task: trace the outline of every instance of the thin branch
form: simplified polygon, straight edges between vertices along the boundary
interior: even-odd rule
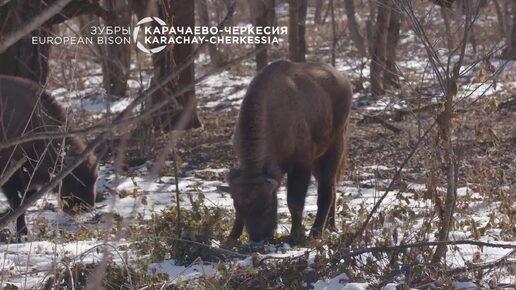
[[[39,133],[23,137],[5,141],[0,144],[0,149],[8,148],[15,145],[38,140],[42,140],[75,136],[82,136],[93,133],[100,133],[109,132],[122,125],[128,125],[145,118],[149,116],[171,101],[175,101],[175,98],[165,98],[148,109],[136,117],[129,117],[133,111],[149,97],[162,88],[162,87],[180,74],[184,70],[190,66],[194,62],[195,58],[206,45],[206,43],[201,44],[196,50],[168,73],[155,85],[146,90],[130,103],[123,112],[118,115],[111,124],[99,125],[77,130],[73,130],[68,132],[49,133]],[[268,46],[264,46],[261,48],[250,52],[229,62],[225,65],[213,70],[199,78],[189,85],[182,88],[178,91],[174,92],[176,96],[182,94],[191,90],[197,83],[201,82],[210,76],[224,70],[232,65],[257,53]],[[230,3],[226,17],[218,24],[219,29],[223,28],[232,16],[234,12],[235,2]]]
[[[409,154],[404,160],[400,166],[397,170],[390,183],[388,187],[384,193],[376,203],[357,233],[353,236],[351,240],[347,242],[346,247],[352,245],[357,238],[361,237],[365,229],[368,225],[373,216],[379,208],[381,204],[388,194],[390,193],[394,186],[394,184],[399,178],[403,169],[408,163],[419,147],[422,142],[437,123],[438,122],[434,121],[419,139]]]
[[[87,159],[90,154],[111,135],[111,130],[105,130],[91,142],[87,146],[82,153],[78,156],[52,180],[33,195],[26,199],[18,208],[14,209],[11,213],[4,217],[0,218],[0,228],[7,226],[7,224],[13,221],[29,208],[33,204],[45,194],[49,192],[58,185],[61,180],[68,175],[78,166]],[[113,119],[114,128],[118,127],[122,124],[125,124],[124,120],[130,115],[135,108],[170,81],[175,78],[192,63],[205,44],[198,47],[185,61],[179,64],[168,73],[155,84],[142,93],[134,100],[120,113]],[[140,114],[139,118],[144,118],[156,111],[179,96],[188,91],[194,86],[208,77],[222,70],[222,68],[218,68],[213,70],[199,78],[189,85],[172,93],[169,97],[162,100],[149,109]],[[234,1],[229,8],[228,14],[219,26],[223,25],[227,22],[234,11]],[[236,58],[235,61],[243,59],[256,53],[256,49],[252,54],[247,54],[242,57]]]
[[[17,161],[7,170],[0,176],[0,187],[2,187],[10,178],[14,173],[20,169],[23,164],[27,161],[27,158],[24,156],[23,158]]]
[[[454,276],[468,272],[482,270],[495,268],[503,266],[512,265],[516,265],[516,261],[509,261],[508,258],[516,253],[516,250],[512,250],[501,258],[494,261],[478,264],[469,265],[464,267],[456,268],[451,270],[444,274],[450,276]]]
[[[237,252],[226,249],[219,247],[215,247],[211,245],[191,240],[184,239],[180,238],[171,238],[171,240],[182,242],[199,246],[207,248],[215,252],[217,252],[228,255],[231,257],[243,258],[247,258],[250,256],[248,255],[242,254]]]
[[[0,7],[1,7],[9,3],[11,0],[0,0]]]
[[[90,154],[111,135],[111,131],[104,131],[91,142],[88,145],[82,153],[77,157],[50,182],[47,184],[36,193],[25,200],[19,207],[15,209],[8,215],[0,219],[0,228],[5,227],[9,223],[18,217],[24,212],[33,204],[45,194],[49,192],[58,185],[61,180],[68,175],[78,166],[87,159]],[[113,123],[118,123],[119,127],[122,119],[123,120],[142,102],[151,95],[162,87],[168,82],[179,75],[189,64],[194,59],[194,55],[191,55],[184,63],[180,64],[166,75],[155,85],[151,87],[134,100],[131,104],[114,119]],[[182,94],[184,90],[180,90],[172,94],[171,96],[160,103],[161,106],[173,99]],[[198,53],[198,49],[193,53]]]
[[[1,142],[0,145],[0,149],[4,149],[19,144],[40,140],[44,140],[76,136],[78,137],[83,136],[111,131],[124,125],[133,124],[151,115],[158,110],[165,104],[171,101],[170,98],[162,100],[137,116],[127,117],[131,114],[127,114],[124,117],[115,119],[111,124],[96,125],[80,129],[72,130],[65,132],[53,132],[37,133]],[[181,89],[181,93],[189,91],[197,84],[203,81],[213,75],[221,72],[241,61],[249,58],[266,48],[266,46],[253,50],[245,54],[230,61],[223,66],[214,69],[199,78],[193,83]],[[131,106],[130,112],[144,101],[146,97],[159,89],[159,88],[149,93],[145,92],[143,98],[139,97],[132,102],[128,107]],[[173,69],[170,74],[177,73]],[[161,81],[160,83],[155,86],[161,86]],[[168,79],[168,75],[164,77]],[[173,79],[174,77],[169,78]]]
[[[441,73],[440,74],[440,69],[445,70],[436,52],[428,38],[421,24],[417,18],[413,9],[411,0],[403,0],[401,4],[401,10],[405,12],[410,20],[414,31],[421,40],[424,46],[430,61],[430,63],[437,78],[440,86],[444,93],[446,91],[445,88],[446,88],[444,80]]]
[[[453,241],[439,241],[423,242],[411,244],[392,246],[381,246],[371,247],[360,249],[350,251],[345,253],[338,258],[347,257],[352,257],[360,255],[367,253],[379,252],[398,251],[402,251],[408,249],[415,248],[419,248],[443,245],[447,246],[456,245],[470,245],[474,246],[495,248],[510,249],[516,249],[516,244],[486,242],[474,240],[457,240]]]
[[[335,255],[332,259],[339,260],[343,258],[348,258],[358,256],[369,253],[390,252],[400,252],[414,248],[422,248],[443,245],[447,246],[468,245],[483,247],[506,249],[514,249],[509,254],[505,255],[502,259],[506,258],[513,254],[516,250],[516,244],[486,242],[475,240],[456,240],[454,241],[433,241],[399,245],[393,246],[376,246],[353,250],[346,247],[341,248],[338,252],[343,254],[339,255]],[[277,260],[292,259],[304,257],[308,251],[309,252],[318,251],[314,248],[308,250],[303,253],[296,256],[290,256],[282,257],[270,256],[264,255],[261,261],[268,259]]]
[[[30,33],[35,30],[49,20],[55,15],[59,13],[72,0],[57,0],[56,2],[43,11],[38,15],[20,28],[13,32],[5,36],[0,43],[0,53],[4,52],[11,46]]]
[[[179,237],[181,234],[181,230],[182,224],[181,217],[180,196],[179,184],[178,175],[178,164],[177,151],[174,147],[173,152],[174,171],[175,191],[176,191],[175,196],[176,200],[177,220],[177,233]]]

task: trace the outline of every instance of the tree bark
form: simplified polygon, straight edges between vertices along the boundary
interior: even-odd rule
[[[398,72],[396,64],[396,58],[397,60],[396,52],[400,37],[401,19],[401,15],[394,3],[391,3],[390,10],[390,19],[388,29],[386,47],[386,68],[384,74],[384,79],[383,81],[384,87],[399,87],[399,81]]]
[[[274,25],[275,19],[275,0],[249,0],[251,16],[256,26],[270,26]],[[255,58],[256,62],[256,70],[259,71],[267,65],[268,61],[268,55],[267,48],[263,49],[260,48],[268,45],[266,44],[256,44],[256,49],[260,49]]]
[[[506,35],[505,26],[506,28],[504,13],[502,12],[502,8],[499,2],[499,0],[493,0],[494,5],[498,20],[499,31],[500,35],[502,38],[506,36]]]
[[[315,4],[314,21],[315,24],[321,24],[322,22],[322,16],[323,4],[324,0],[316,0]]]
[[[45,84],[48,76],[48,58],[50,51],[50,45],[46,44],[34,45],[30,42],[32,37],[45,37],[50,36],[52,29],[50,24],[45,24],[40,28],[30,33],[8,48],[5,52],[0,54],[0,74],[12,75],[27,78],[35,81],[41,84]],[[2,19],[2,27],[0,34],[3,36],[14,31],[32,18],[37,16],[46,7],[41,1],[35,2],[27,0],[12,0],[0,8],[0,19]]]
[[[289,56],[290,60],[297,62],[306,62],[306,48],[305,31],[307,8],[307,0],[289,0]]]
[[[504,57],[507,59],[516,60],[516,4],[512,3],[512,28],[511,33],[508,38],[507,41],[507,47],[504,53]]]
[[[447,47],[449,51],[453,50],[454,46],[454,39],[452,34],[451,31],[449,12],[449,8],[445,6],[441,6],[440,8],[441,12],[441,15],[443,19],[445,27],[446,39],[447,43]]]
[[[159,111],[154,118],[153,123],[153,127],[156,132],[169,132],[177,129],[181,130],[186,129],[197,128],[201,125],[196,112],[195,88],[177,97],[176,102],[170,103]],[[158,10],[159,17],[167,23],[173,23],[174,26],[193,27],[195,24],[194,16],[195,10],[194,1],[188,0],[176,0],[159,2]],[[162,51],[152,55],[154,70],[154,74],[153,81],[158,80],[190,55],[193,51],[193,45],[189,44],[179,44],[174,46],[169,45]],[[182,72],[177,79],[171,82],[151,97],[151,105],[158,102],[164,98],[168,98],[169,95],[178,89],[193,83],[195,77],[194,72],[194,63]],[[178,124],[177,122],[183,113],[189,114],[185,124]],[[175,127],[181,125],[180,128]]]
[[[383,84],[385,65],[386,67],[386,52],[387,32],[390,15],[390,0],[380,0],[378,6],[372,46],[373,51],[372,53],[370,71],[371,91],[374,96],[382,95],[385,91]]]
[[[202,26],[210,26],[210,20],[208,6],[208,1],[206,0],[204,1],[198,1],[196,7],[201,27]],[[216,45],[209,43],[208,46],[208,51],[210,58],[212,64],[216,67],[223,65],[226,61],[226,57],[218,50]]]
[[[444,166],[446,171],[447,183],[447,189],[444,210],[441,214],[440,219],[440,225],[438,233],[438,241],[448,241],[450,231],[453,225],[453,215],[455,211],[457,192],[457,180],[459,168],[454,151],[452,138],[453,136],[452,117],[454,113],[454,100],[458,93],[458,88],[457,81],[459,77],[460,68],[464,59],[466,48],[470,33],[472,33],[471,29],[474,23],[471,4],[470,2],[464,2],[465,19],[464,26],[464,34],[461,45],[461,50],[459,60],[455,64],[453,69],[448,68],[447,75],[443,85],[444,99],[444,111],[438,114],[436,122],[438,126],[438,141],[437,148],[442,149],[444,158],[438,158],[444,161]],[[440,245],[436,247],[432,260],[432,263],[436,264],[446,257],[447,246]]]
[[[373,54],[374,39],[375,33],[375,19],[376,15],[377,7],[378,6],[375,0],[368,0],[369,13],[368,18],[366,21],[366,34],[367,42],[368,56],[372,56]]]
[[[366,48],[364,43],[364,39],[360,32],[360,28],[355,16],[355,9],[354,0],[344,0],[345,10],[348,22],[348,27],[350,34],[352,40],[361,56],[365,57],[367,54]]]
[[[131,48],[129,44],[120,44],[118,45],[110,45],[104,46],[103,53],[102,67],[103,71],[103,84],[107,94],[125,97],[126,90],[130,72]],[[129,3],[125,0],[110,0],[105,2],[107,10],[113,14],[113,17],[106,20],[106,25],[117,26],[129,26],[131,21],[131,13],[128,7]],[[113,36],[123,36],[120,31],[119,33]]]
[[[334,68],[336,65],[336,48],[338,40],[337,38],[336,29],[335,13],[335,9],[334,4],[335,4],[334,0],[328,0],[330,1],[329,5],[330,5],[329,9],[330,9],[331,18],[332,36],[332,47],[331,64]]]
[[[48,75],[48,60],[50,52],[50,44],[32,44],[31,37],[39,37],[43,38],[51,35],[52,31],[52,25],[63,22],[75,16],[88,13],[94,13],[105,18],[105,11],[98,4],[83,0],[74,0],[66,5],[60,13],[54,16],[37,29],[28,34],[11,46],[4,52],[0,54],[0,74],[10,75],[28,78],[42,84],[46,83]],[[46,5],[43,1],[12,0],[0,7],[0,40],[7,34],[14,32],[40,13],[50,5],[52,5],[53,1],[47,1]]]
[[[456,81],[452,79],[447,79],[445,84],[446,88],[445,103],[445,109],[437,118],[437,122],[439,129],[439,135],[438,135],[440,146],[444,148],[444,156],[447,181],[447,191],[445,199],[445,207],[440,217],[441,222],[438,234],[438,241],[448,241],[449,232],[452,226],[453,219],[452,219],[455,208],[456,198],[457,166],[453,150],[452,135],[453,100],[456,95],[458,90]],[[447,247],[443,244],[437,246],[432,259],[432,263],[439,263],[446,254]]]

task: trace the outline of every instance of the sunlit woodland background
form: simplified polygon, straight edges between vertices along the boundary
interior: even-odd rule
[[[142,289],[350,289],[516,289],[516,125],[516,3],[512,0],[195,0],[47,0],[0,0],[0,73],[28,78],[42,85],[63,107],[74,128],[96,154],[100,164],[96,204],[94,210],[71,217],[60,211],[57,195],[40,191],[39,198],[27,199],[29,236],[16,237],[13,222],[14,213],[0,193],[0,288],[13,289],[39,288]],[[328,232],[323,239],[293,244],[286,239],[290,225],[284,186],[279,189],[279,225],[276,236],[261,252],[249,253],[246,236],[236,244],[224,244],[234,217],[232,200],[225,191],[227,170],[237,164],[230,141],[242,98],[255,73],[277,59],[328,63],[349,76],[354,92],[348,140],[348,164],[337,191],[337,232]],[[115,25],[132,27],[145,16],[156,16],[175,26],[288,26],[289,31],[277,45],[170,45],[163,51],[149,56],[132,45],[32,45],[32,36],[88,36],[92,26]],[[311,183],[305,209],[305,228],[313,223],[316,206],[316,186]],[[54,6],[55,14],[46,13]]]

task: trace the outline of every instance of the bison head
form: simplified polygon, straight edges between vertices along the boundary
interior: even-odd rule
[[[241,218],[252,241],[257,241],[266,240],[272,238],[277,224],[277,202],[276,191],[280,183],[272,178],[265,176],[249,177],[242,175],[239,169],[234,169],[230,172],[229,179],[229,189],[237,215]]]
[[[63,207],[64,211],[70,214],[74,214],[81,210],[89,210],[95,205],[96,193],[96,183],[98,176],[98,165],[96,159],[91,155],[87,160],[83,162],[77,167],[67,176],[63,179],[61,191],[61,198],[64,202]]]

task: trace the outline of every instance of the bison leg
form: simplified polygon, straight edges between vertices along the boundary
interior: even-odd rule
[[[303,210],[304,208],[306,195],[309,184],[311,173],[311,167],[295,166],[288,171],[287,192],[287,201],[292,220],[291,237],[296,241],[304,237],[304,231],[302,226]]]
[[[340,165],[344,152],[343,140],[339,140],[339,142],[330,148],[325,155],[324,155],[316,161],[314,174],[318,182],[318,198],[317,202],[318,208],[315,221],[311,231],[311,236],[316,237],[320,237],[325,226],[333,230],[335,229],[335,188]]]
[[[243,229],[244,225],[243,221],[241,217],[237,212],[236,214],[235,221],[234,221],[232,229],[229,236],[229,240],[236,240],[241,236]]]
[[[334,215],[335,193],[335,187],[328,182],[321,182],[320,180],[318,188],[318,197],[317,202],[318,208],[315,221],[312,227],[310,235],[317,238],[321,237],[322,232],[328,222],[329,227],[332,222],[334,227],[334,217],[330,217],[330,214],[333,210],[333,215]]]
[[[28,235],[28,230],[26,224],[25,216],[26,215],[22,214],[17,218],[17,233],[19,236]]]
[[[21,204],[22,200],[18,190],[26,188],[20,181],[16,174],[6,182],[2,188],[8,200],[9,205],[13,210],[18,208]],[[28,230],[27,228],[24,214],[21,214],[17,219],[16,225],[18,237],[19,236],[28,234]]]

